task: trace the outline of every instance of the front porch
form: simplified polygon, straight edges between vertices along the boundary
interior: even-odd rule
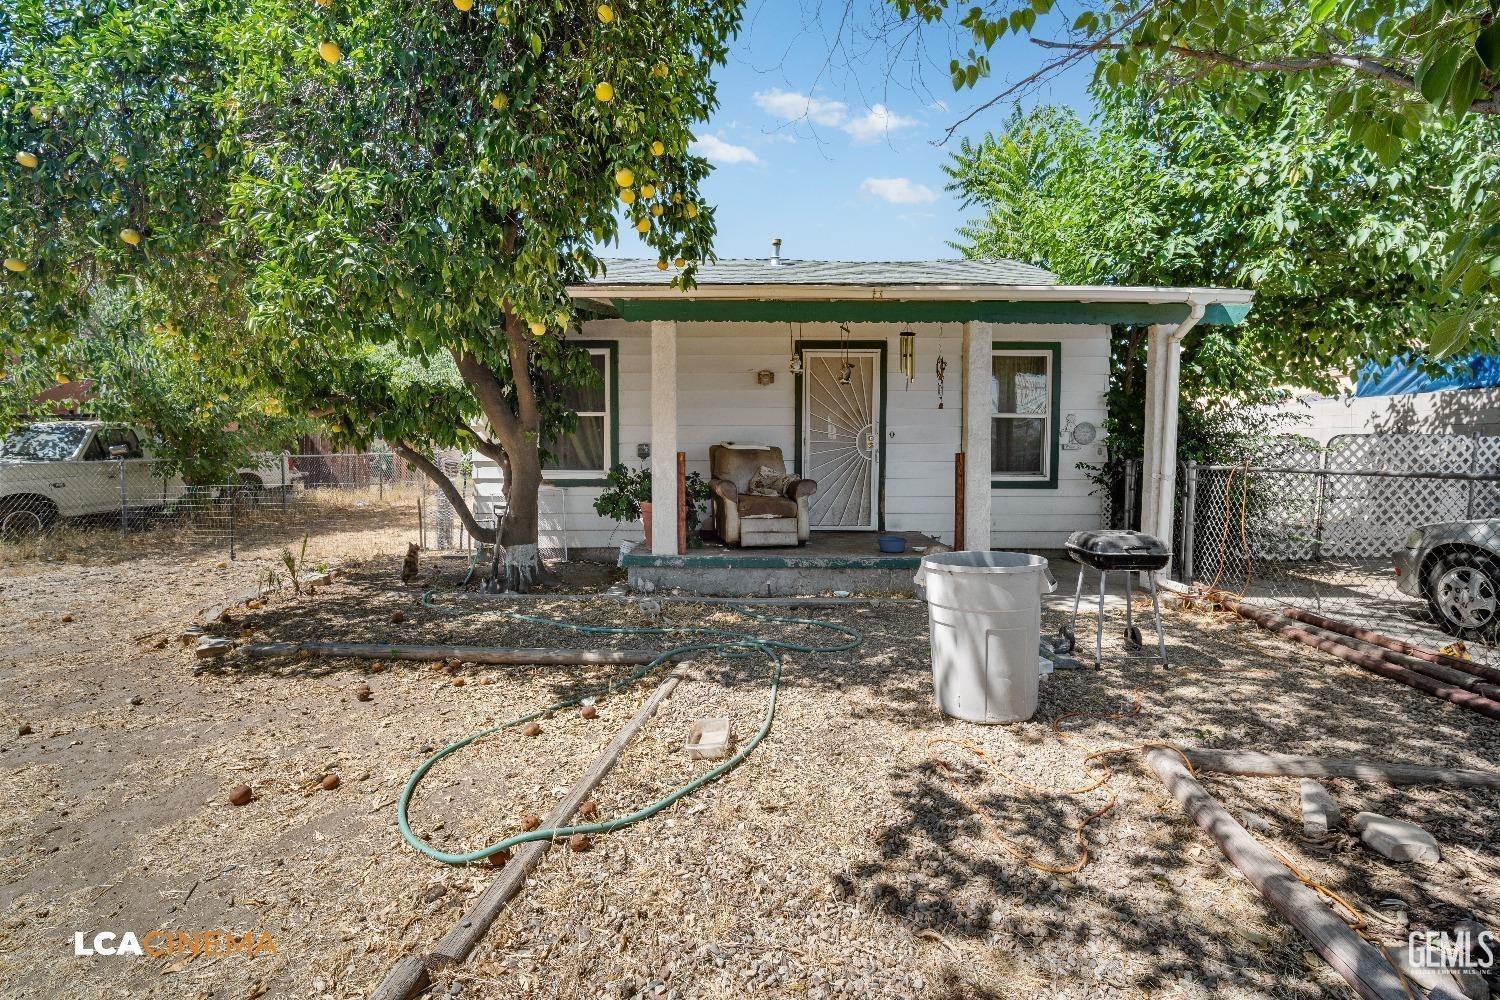
[[[909,594],[914,591],[913,577],[924,554],[942,546],[938,539],[920,532],[813,531],[806,546],[736,548],[710,542],[681,554],[648,552],[641,546],[622,553],[619,564],[627,570],[630,587],[642,591],[680,589],[711,596],[797,596],[839,591],[861,594]],[[877,537],[901,537],[908,547],[904,553],[883,553],[878,550]]]

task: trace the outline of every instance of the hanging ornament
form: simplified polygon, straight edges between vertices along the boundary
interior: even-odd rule
[[[852,384],[852,377],[855,367],[849,358],[849,344],[850,330],[847,324],[840,324],[840,337],[842,360],[840,376],[838,380],[838,384],[847,386]]]
[[[915,379],[915,341],[916,335],[914,331],[907,330],[900,333],[900,363],[901,369],[906,379],[908,390]]]
[[[935,369],[935,374],[937,386],[938,405],[938,409],[944,409],[944,388],[945,374],[947,365],[944,357],[940,354],[936,360]]]
[[[801,375],[803,371],[803,365],[801,357],[796,348],[796,340],[792,324],[788,322],[789,350],[790,357],[788,368],[789,372],[794,375]]]

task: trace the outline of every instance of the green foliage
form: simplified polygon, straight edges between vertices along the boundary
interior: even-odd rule
[[[652,474],[649,465],[634,470],[622,464],[616,464],[606,476],[607,486],[594,501],[594,509],[602,516],[622,523],[637,521],[642,517],[641,504],[651,502]],[[686,475],[687,525],[692,542],[701,516],[701,505],[708,503],[712,496],[711,484],[696,471]]]
[[[1260,124],[1295,109],[1290,148],[1268,148],[1269,167],[1328,166],[1330,153],[1348,161],[1333,164],[1336,179],[1361,178],[1356,195],[1389,186],[1398,200],[1414,194],[1415,162],[1446,168],[1425,177],[1433,200],[1447,199],[1455,222],[1381,241],[1396,259],[1418,256],[1429,273],[1404,293],[1422,315],[1426,353],[1440,357],[1471,349],[1486,349],[1497,338],[1494,298],[1500,291],[1500,202],[1491,194],[1500,184],[1494,150],[1496,121],[1500,119],[1500,20],[1494,0],[1315,0],[1302,4],[1224,0],[1087,2],[1065,31],[1055,18],[1037,25],[1053,0],[1004,0],[973,6],[953,0],[889,0],[899,16],[929,25],[952,18],[977,47],[950,68],[955,89],[974,87],[985,74],[984,53],[1008,34],[1024,34],[1057,54],[1057,59],[992,100],[991,104],[1082,58],[1094,60],[1096,93],[1116,92],[1123,98],[1193,107],[1210,104],[1232,140],[1236,128],[1260,136]],[[1246,187],[1303,189],[1321,184],[1321,175],[1253,172]],[[1351,231],[1361,257],[1380,235],[1357,227]],[[1303,236],[1293,228],[1282,232],[1293,253]],[[1347,325],[1359,324],[1357,302],[1351,314],[1335,313]],[[1465,149],[1482,151],[1467,165],[1458,157]],[[1351,299],[1366,293],[1365,285],[1349,286]]]
[[[1342,134],[1330,134],[1321,125],[1317,102],[1300,89],[1281,93],[1245,121],[1231,120],[1209,98],[1171,97],[1149,102],[1108,97],[1092,130],[1067,112],[1047,108],[1010,118],[1003,134],[963,144],[949,168],[953,189],[983,214],[962,229],[956,247],[974,257],[1005,256],[1048,267],[1069,283],[1252,287],[1257,299],[1246,325],[1235,335],[1205,332],[1188,345],[1237,336],[1255,360],[1225,369],[1223,358],[1205,370],[1203,388],[1294,382],[1326,387],[1365,360],[1423,349],[1435,323],[1454,312],[1483,317],[1466,327],[1466,340],[1473,347],[1495,347],[1497,293],[1485,286],[1454,302],[1444,297],[1443,248],[1471,225],[1471,184],[1497,170],[1500,123],[1485,119],[1426,131],[1392,167]],[[1184,387],[1194,376],[1191,356],[1184,367]]]
[[[569,422],[557,390],[586,371],[561,339],[574,320],[566,289],[600,270],[595,248],[617,240],[623,219],[687,285],[711,249],[715,220],[698,192],[710,164],[687,151],[692,127],[717,106],[710,71],[722,62],[742,11],[740,0],[634,0],[601,17],[595,4],[499,0],[464,11],[434,0],[335,0],[326,7],[300,0],[147,0],[129,5],[0,0],[0,30],[9,45],[0,73],[0,253],[26,266],[0,276],[0,333],[36,348],[63,343],[81,328],[100,289],[127,289],[153,321],[169,324],[201,350],[284,383],[289,397],[319,405],[353,442],[379,436],[427,449],[470,435],[476,449],[505,458],[513,494],[506,542],[534,541],[540,441]],[[36,151],[35,170],[10,161],[11,150]],[[405,366],[414,380],[387,385],[382,379]],[[319,57],[324,41],[338,45],[338,59]],[[439,390],[430,408],[419,395],[431,384]],[[141,234],[138,246],[120,239],[126,228]]]

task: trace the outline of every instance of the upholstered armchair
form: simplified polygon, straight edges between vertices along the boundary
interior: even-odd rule
[[[773,447],[721,445],[710,446],[710,465],[714,524],[720,539],[726,544],[745,547],[803,545],[809,538],[808,498],[817,492],[816,481],[786,475],[781,449]]]

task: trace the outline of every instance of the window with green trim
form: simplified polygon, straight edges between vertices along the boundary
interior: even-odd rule
[[[1029,481],[1048,480],[1052,475],[1052,441],[1054,434],[1052,407],[1055,375],[1052,350],[1007,349],[994,351],[992,356],[991,419],[991,470],[994,481]]]
[[[576,479],[597,479],[603,477],[615,462],[614,420],[613,405],[617,397],[615,382],[615,352],[608,346],[587,347],[594,368],[599,378],[589,385],[569,387],[562,391],[560,402],[577,413],[577,428],[569,434],[545,441],[543,446],[549,457],[543,468],[546,479],[565,482]]]

